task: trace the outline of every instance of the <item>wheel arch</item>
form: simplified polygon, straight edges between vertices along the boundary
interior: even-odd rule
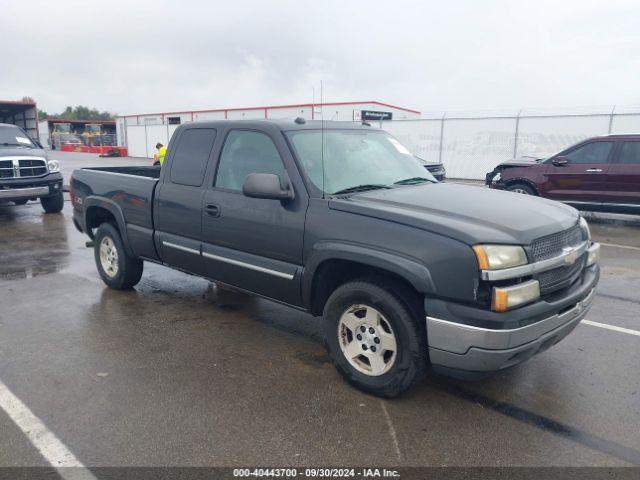
[[[87,197],[84,202],[85,206],[85,225],[87,235],[92,239],[94,238],[92,229],[99,227],[99,225],[105,222],[113,223],[119,232],[126,251],[131,256],[135,256],[129,243],[124,215],[121,209],[116,203],[106,199],[94,197]]]
[[[320,315],[328,298],[335,289],[346,282],[359,278],[370,277],[380,280],[384,280],[396,294],[400,295],[409,301],[411,307],[423,310],[423,298],[425,294],[435,293],[435,288],[427,267],[411,259],[384,252],[353,245],[333,245],[323,245],[317,249],[314,255],[307,265],[303,279],[303,301],[313,315]]]
[[[537,196],[541,196],[538,189],[534,182],[529,179],[521,177],[515,177],[504,181],[506,187],[516,184],[523,184],[531,188]]]

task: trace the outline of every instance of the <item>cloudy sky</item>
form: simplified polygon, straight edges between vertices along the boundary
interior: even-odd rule
[[[543,108],[640,103],[640,1],[555,0],[412,1],[306,0],[207,1],[203,0],[69,1],[1,0],[0,5],[0,100],[34,96],[42,110],[59,112],[67,105],[82,104],[122,114],[161,111],[311,102],[323,80],[325,101],[356,100],[379,100],[425,111],[492,110],[526,107]]]

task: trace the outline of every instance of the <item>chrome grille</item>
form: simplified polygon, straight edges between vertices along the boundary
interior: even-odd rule
[[[570,229],[547,236],[534,241],[531,245],[530,249],[533,261],[536,262],[562,255],[564,247],[575,246],[586,240],[582,230],[578,224]]]
[[[560,232],[535,240],[530,247],[530,253],[533,261],[538,262],[561,255],[564,247],[574,247],[580,244],[586,240],[585,234],[578,224],[570,229]],[[541,294],[546,294],[570,286],[580,275],[583,269],[585,260],[584,254],[581,258],[571,265],[559,267],[539,274],[536,277],[540,284]]]
[[[47,173],[46,159],[36,158],[30,158],[20,157],[16,158],[0,160],[0,178],[6,179],[9,178],[23,178],[36,177],[44,175]]]
[[[13,178],[14,174],[13,162],[10,160],[0,160],[0,178]]]
[[[19,163],[19,167],[20,177],[31,177],[43,175],[47,173],[47,169],[46,164],[44,160],[36,159],[23,159],[18,161]]]

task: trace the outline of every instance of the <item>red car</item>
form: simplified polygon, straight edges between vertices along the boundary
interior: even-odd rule
[[[591,138],[574,145],[547,159],[533,159],[507,162],[499,165],[486,175],[485,183],[492,188],[503,189],[519,193],[539,196],[564,202],[583,210],[621,213],[640,214],[640,134],[626,134],[624,135],[610,135]]]

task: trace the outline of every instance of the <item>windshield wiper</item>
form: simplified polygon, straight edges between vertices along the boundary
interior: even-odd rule
[[[380,184],[363,184],[343,189],[333,193],[333,195],[337,195],[344,194],[360,192],[379,189],[389,189],[390,187],[386,185]]]
[[[427,182],[433,183],[434,182],[430,179],[425,177],[411,177],[413,178],[409,178],[394,182],[394,185],[410,185],[422,183]]]

